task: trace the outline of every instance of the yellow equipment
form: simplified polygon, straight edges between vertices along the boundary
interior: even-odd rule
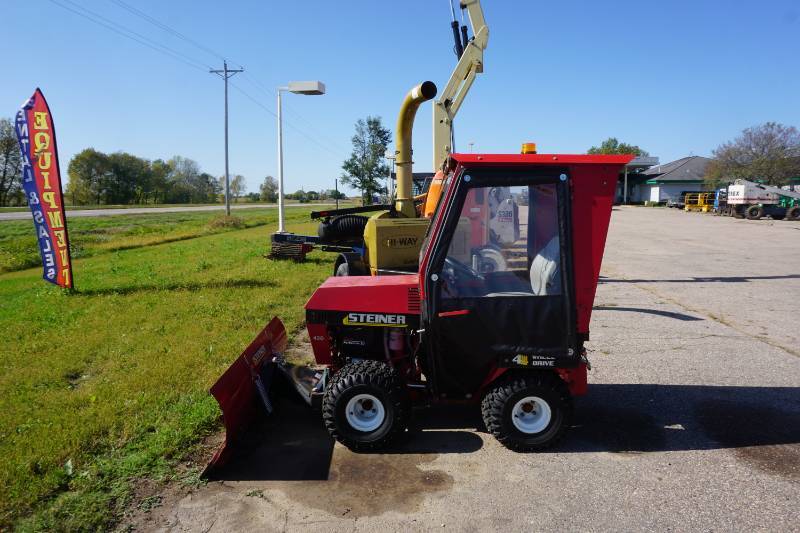
[[[692,192],[690,193],[686,193],[684,203],[684,210],[688,212],[693,211],[708,212],[712,210],[714,206],[715,194],[714,192]]]
[[[364,231],[365,259],[371,275],[390,272],[416,269],[421,245],[442,186],[444,167],[452,151],[452,133],[453,121],[477,74],[483,72],[483,53],[488,41],[488,30],[479,0],[463,0],[460,7],[467,10],[474,37],[463,45],[463,52],[443,92],[433,105],[433,167],[437,172],[424,198],[417,197],[416,201],[425,200],[419,208],[415,207],[415,199],[412,195],[412,133],[414,119],[420,104],[436,96],[436,86],[431,82],[425,82],[414,87],[404,98],[398,117],[395,135],[396,146],[395,155],[397,186],[394,212],[384,211],[370,217]]]
[[[433,82],[427,81],[415,86],[404,98],[397,121],[395,135],[396,197],[393,204],[313,212],[311,218],[322,218],[318,237],[281,233],[272,234],[272,258],[290,258],[301,261],[314,246],[321,246],[324,251],[340,252],[333,269],[336,275],[376,275],[417,271],[419,251],[442,188],[447,162],[452,152],[453,121],[477,75],[483,72],[483,52],[487,45],[489,32],[479,0],[461,0],[460,8],[466,10],[473,32],[473,38],[468,38],[467,26],[462,26],[459,34],[454,14],[454,34],[459,60],[442,93],[433,105],[433,166],[436,174],[426,194],[413,196],[412,189],[413,182],[412,135],[414,121],[419,105],[437,96],[437,88]],[[368,218],[360,214],[381,210]]]

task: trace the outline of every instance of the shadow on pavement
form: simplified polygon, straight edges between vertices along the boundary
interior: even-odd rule
[[[753,281],[768,280],[800,279],[800,274],[789,274],[787,275],[746,276],[710,277],[690,277],[679,279],[619,279],[600,276],[599,283],[695,283],[711,283],[715,282],[724,283],[741,283]]]
[[[573,428],[556,452],[594,452],[599,451],[630,452],[704,450],[777,445],[800,444],[800,387],[759,387],[635,384],[590,384],[589,395],[577,401]],[[800,465],[800,447],[794,446],[795,463]]]
[[[288,397],[277,403],[275,413],[258,421],[242,440],[228,463],[209,472],[208,479],[234,481],[273,480],[296,481],[325,480],[329,478],[334,442],[323,425],[320,412],[310,408],[299,399]],[[357,454],[362,456],[381,455],[425,455],[475,452],[482,447],[483,441],[477,433],[463,428],[477,428],[481,423],[477,408],[473,405],[469,408],[456,406],[448,408],[438,407],[416,410],[408,432],[389,447],[376,452]]]
[[[759,387],[637,384],[597,384],[590,386],[588,396],[577,399],[573,427],[550,453],[576,453],[607,452],[629,454],[652,452],[729,449],[763,469],[790,477],[800,476],[800,387]],[[299,400],[285,398],[279,404],[274,415],[258,423],[240,445],[228,464],[210,473],[210,480],[282,480],[329,480],[334,443],[323,426],[319,411],[311,409]],[[443,454],[474,453],[481,449],[483,441],[479,433],[485,431],[477,405],[437,406],[416,410],[409,432],[391,447],[374,453],[349,454],[348,461],[382,457],[390,462]]]
[[[644,308],[622,307],[614,306],[594,306],[593,310],[632,312],[650,314],[685,321],[701,321],[705,319],[677,312],[673,312]]]

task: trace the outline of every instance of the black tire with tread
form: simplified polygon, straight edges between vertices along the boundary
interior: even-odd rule
[[[394,369],[384,362],[373,360],[362,360],[347,364],[334,374],[326,389],[322,404],[322,416],[326,428],[332,437],[354,451],[367,451],[381,448],[406,430],[410,413],[410,401],[402,381]],[[345,411],[348,400],[360,392],[375,395],[382,402],[385,412],[385,421],[376,430],[367,433],[358,431],[351,427],[346,420]]]
[[[554,372],[525,372],[515,374],[503,379],[491,388],[482,399],[481,408],[483,419],[488,431],[502,444],[511,450],[524,452],[537,451],[549,448],[558,442],[569,427],[573,411],[572,398],[565,382]],[[514,405],[525,396],[538,396],[548,403],[552,412],[551,422],[542,432],[532,435],[522,433],[512,424],[511,415]]]
[[[746,211],[746,218],[750,220],[758,220],[764,216],[764,210],[761,206],[755,205],[751,205],[753,206],[748,207]]]
[[[788,208],[786,211],[786,218],[789,220],[794,220],[792,221],[800,220],[800,206],[793,206],[795,207]]]

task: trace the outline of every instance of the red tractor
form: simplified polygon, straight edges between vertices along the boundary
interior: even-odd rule
[[[573,397],[587,393],[587,361],[584,343],[589,337],[589,325],[618,175],[632,155],[452,154],[447,164],[442,191],[420,252],[418,273],[404,275],[331,277],[317,289],[306,304],[306,322],[317,366],[311,370],[288,366],[281,358],[287,335],[276,317],[211,390],[222,407],[228,442],[238,434],[260,399],[270,411],[269,387],[274,373],[286,375],[311,406],[320,406],[323,421],[332,436],[353,450],[369,450],[381,447],[406,429],[413,407],[437,403],[478,403],[487,429],[504,445],[518,451],[535,451],[553,445],[569,427]],[[485,242],[475,242],[474,215],[501,190],[503,206],[515,220],[513,238],[497,239],[484,230]],[[475,268],[480,262],[474,255],[489,245],[505,258],[497,269]]]

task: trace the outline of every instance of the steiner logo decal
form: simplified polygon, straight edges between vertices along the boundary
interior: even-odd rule
[[[405,315],[387,314],[355,313],[349,313],[343,320],[343,325],[356,326],[367,326],[390,327],[407,327]]]
[[[413,236],[403,235],[391,237],[386,240],[386,246],[389,248],[401,249],[406,248],[412,248],[416,246],[418,241],[418,237]]]

